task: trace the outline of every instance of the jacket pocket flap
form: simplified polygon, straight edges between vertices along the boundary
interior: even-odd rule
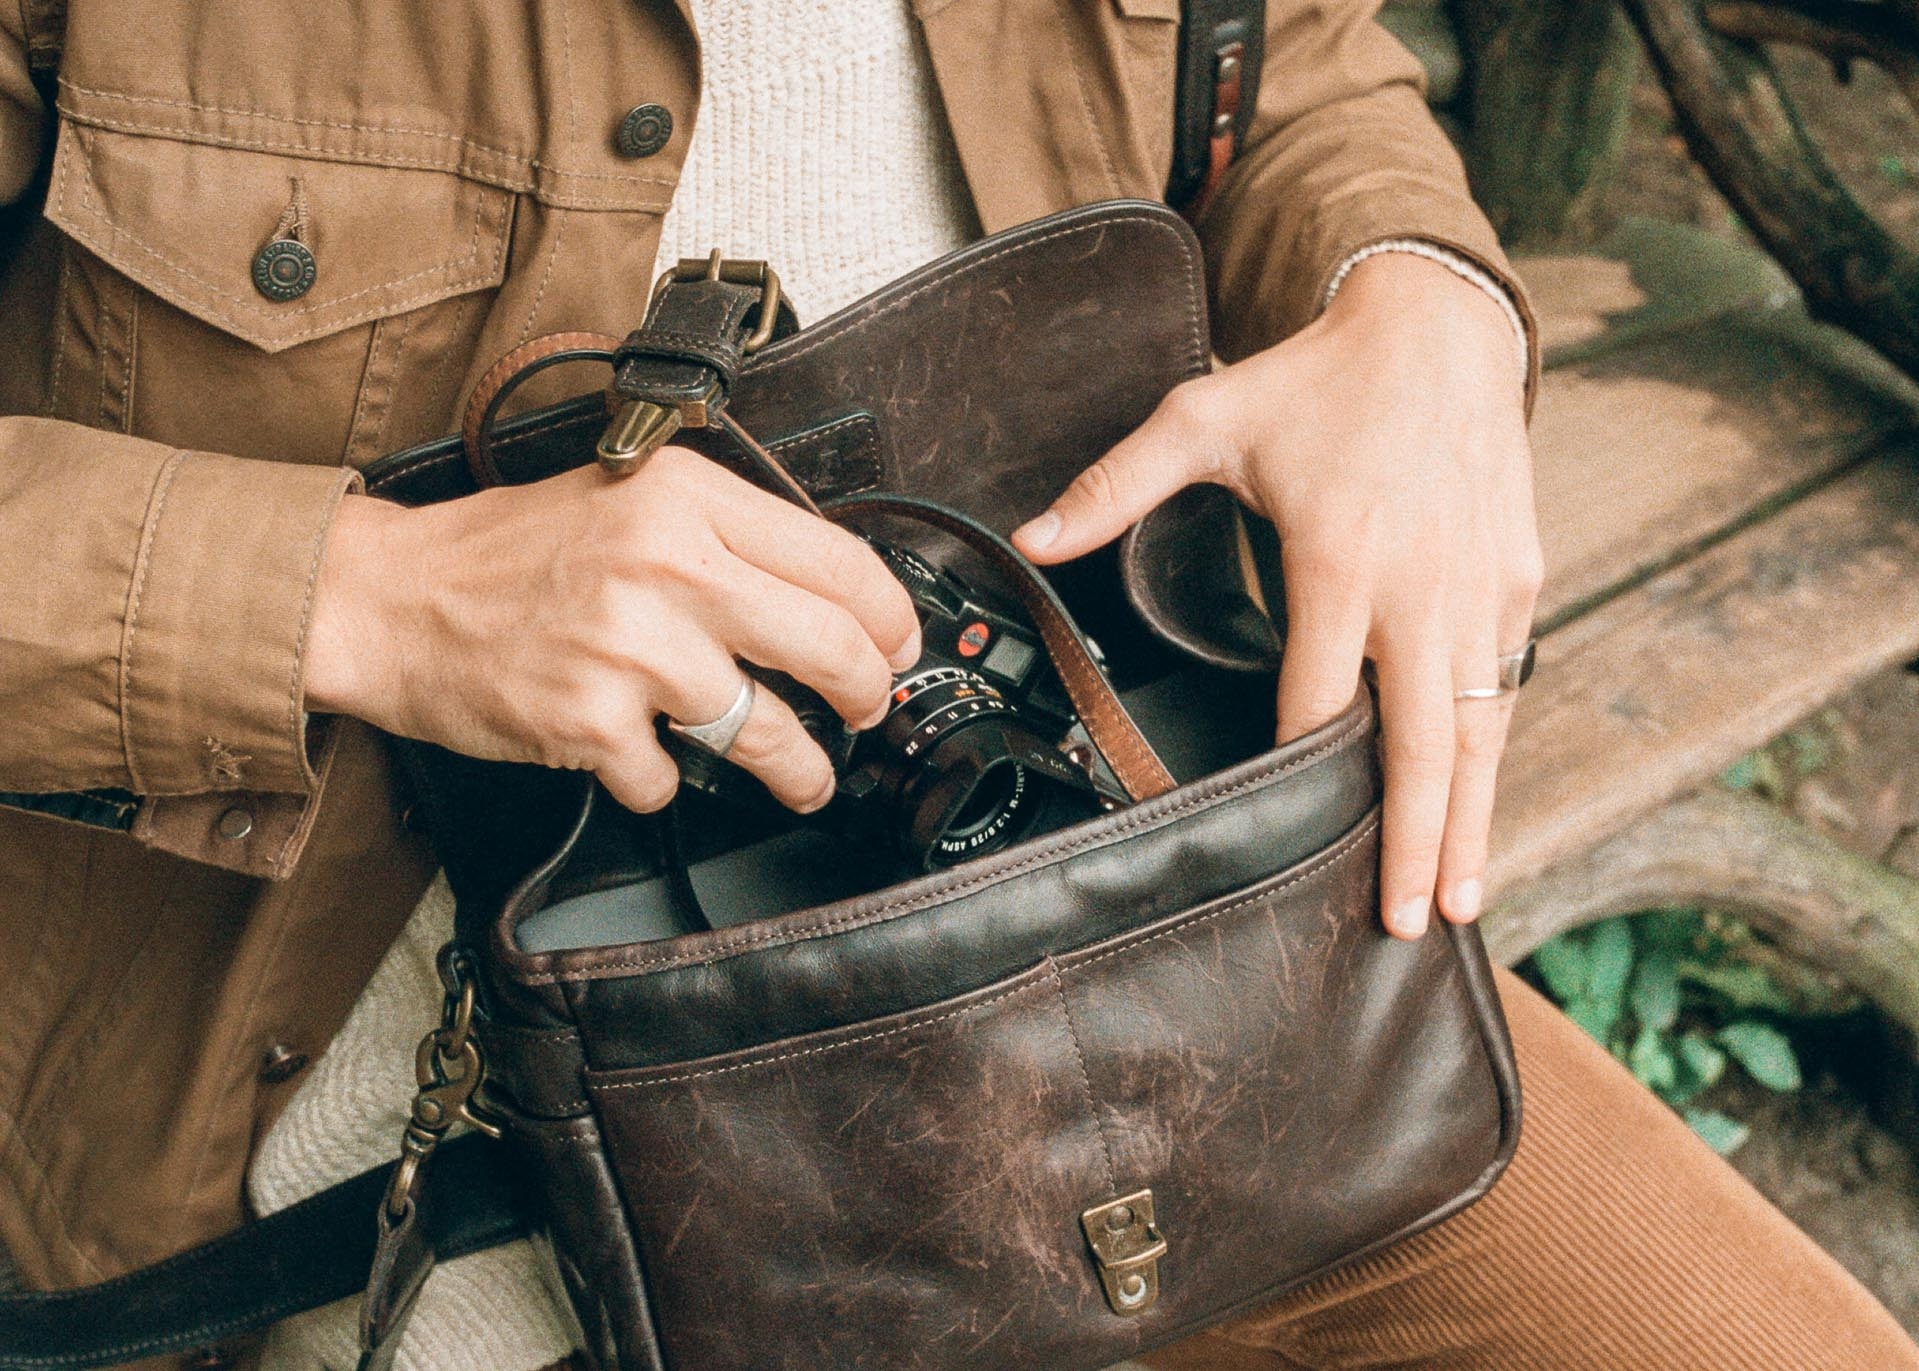
[[[446,172],[329,161],[125,133],[68,123],[61,128],[46,208],[48,219],[116,269],[183,311],[269,352],[500,282],[503,278],[513,197],[509,192]],[[293,236],[310,253],[311,279],[274,300],[255,285],[255,261],[270,241]]]

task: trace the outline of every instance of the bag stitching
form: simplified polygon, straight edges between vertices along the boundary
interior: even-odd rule
[[[749,1062],[679,1074],[643,1081],[618,1081],[601,1083],[593,1087],[594,1093],[649,1088],[720,1075],[736,1073],[839,1050],[915,1031],[978,1012],[1020,995],[1048,987],[1046,978],[1040,977],[1005,991],[987,1000],[948,1011],[932,1018],[834,1043],[797,1050]],[[1021,976],[1028,979],[1036,974],[1030,969]]]
[[[578,969],[528,974],[521,980],[528,985],[595,979],[616,971],[709,964],[753,946],[781,941],[797,942],[886,921],[1023,873],[1052,860],[1125,835],[1145,825],[1166,821],[1284,777],[1347,743],[1361,725],[1356,720],[1319,747],[1272,770],[1262,772],[1219,790],[1188,798],[1144,818],[1129,810],[1111,829],[1097,834],[1084,834],[1040,849],[1018,863],[936,889],[920,896],[880,906],[864,914],[850,914],[793,929],[771,931],[722,943],[698,952],[594,963]]]
[[[1053,956],[1047,955],[1045,963],[1072,1046],[1088,1117],[1093,1124],[1100,1141],[1108,1194],[1117,1194],[1118,1190],[1113,1152],[1092,1088],[1084,1050],[1071,1012],[1066,1000],[1057,962]]]
[[[1263,898],[1270,890],[1262,890],[1256,894],[1248,895],[1209,913],[1166,930],[1151,934],[1073,964],[1067,969],[1078,971],[1159,940],[1176,935],[1218,917],[1242,908]],[[1328,871],[1352,854],[1379,826],[1379,818],[1375,814],[1339,841],[1345,845],[1344,849],[1327,861],[1324,867],[1299,873],[1298,879]],[[1268,889],[1277,890],[1296,882],[1281,882]]]
[[[649,1088],[762,1068],[791,1060],[828,1053],[911,1032],[978,1012],[1048,983],[1044,976],[987,999],[898,1027],[750,1061],[638,1081],[604,1081],[593,1086],[594,1093]],[[1178,922],[1174,927],[1075,965],[1074,970],[1188,930],[1258,902],[1309,879],[1329,873],[1353,855],[1379,824],[1375,814],[1292,874],[1204,914]],[[1029,978],[1042,970],[1057,975],[1050,965],[1020,973]]]

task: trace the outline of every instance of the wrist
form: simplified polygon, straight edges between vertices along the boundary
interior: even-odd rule
[[[315,583],[303,659],[304,706],[311,712],[366,716],[368,702],[375,698],[390,635],[386,630],[390,612],[382,593],[392,582],[395,525],[404,512],[381,500],[359,494],[342,497],[327,537]]]
[[[1523,385],[1529,362],[1526,328],[1503,286],[1489,276],[1482,281],[1464,274],[1454,264],[1408,250],[1388,249],[1357,257],[1335,279],[1323,317],[1337,325],[1353,324],[1382,339],[1398,338],[1425,349],[1435,350],[1454,364],[1464,363],[1489,378],[1515,367]]]

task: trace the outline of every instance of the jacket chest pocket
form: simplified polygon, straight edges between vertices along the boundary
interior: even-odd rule
[[[492,294],[504,277],[514,197],[509,191],[442,171],[325,160],[134,134],[68,122],[61,127],[45,213],[67,236],[48,395],[54,415],[190,448],[283,460],[357,463],[444,429]]]

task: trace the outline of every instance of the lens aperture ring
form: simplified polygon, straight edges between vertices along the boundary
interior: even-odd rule
[[[960,667],[942,666],[924,670],[894,686],[892,711],[882,727],[889,742],[907,762],[917,760],[944,735],[978,718],[1011,712],[1011,707],[998,690],[975,673]]]

